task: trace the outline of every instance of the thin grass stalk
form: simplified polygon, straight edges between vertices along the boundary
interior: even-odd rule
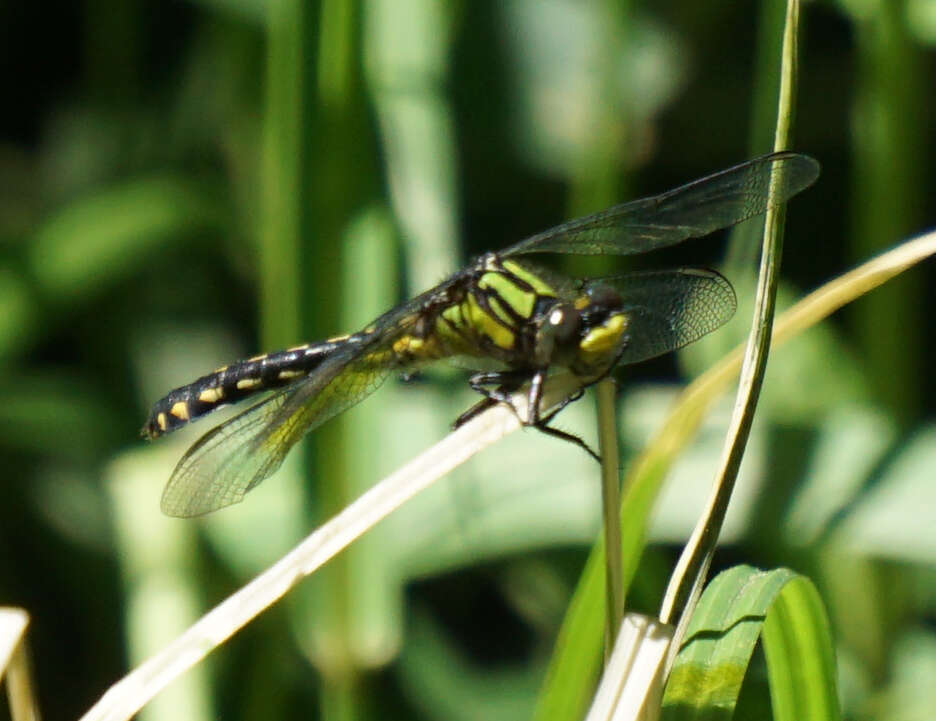
[[[596,385],[599,450],[601,457],[602,507],[606,554],[606,572],[605,576],[606,606],[605,661],[609,660],[623,616],[624,604],[621,528],[620,510],[621,506],[616,413],[616,386],[612,378],[605,378]]]
[[[660,620],[684,629],[704,582],[724,519],[750,432],[769,353],[781,254],[784,207],[770,207],[766,213],[763,246],[754,310],[754,322],[748,339],[735,408],[731,422],[721,465],[708,506],[695,529],[677,566],[661,607]],[[781,150],[789,146],[795,90],[799,5],[798,0],[788,2],[781,66],[781,80],[774,150]],[[677,632],[671,653],[678,649],[681,635]]]

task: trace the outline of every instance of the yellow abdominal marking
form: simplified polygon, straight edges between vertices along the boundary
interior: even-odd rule
[[[405,335],[394,342],[392,348],[394,353],[398,356],[404,356],[408,359],[425,358],[436,358],[440,357],[440,345],[434,337],[420,338],[409,335]]]
[[[418,352],[424,344],[422,340],[408,335],[406,335],[396,340],[393,344],[393,351],[398,354]]]
[[[255,362],[264,360],[267,356],[269,354],[263,353],[265,354],[260,354],[249,358],[247,362]]]
[[[224,397],[223,389],[219,387],[202,390],[197,399],[202,402],[211,404],[216,403]]]
[[[372,366],[381,366],[392,361],[394,351],[392,350],[376,350],[363,357],[367,365]]]
[[[261,380],[256,378],[246,378],[238,381],[235,387],[239,390],[248,390],[257,387],[261,385]]]
[[[157,424],[161,431],[166,431],[168,426],[166,415],[164,412],[160,412],[157,416],[156,420]]]
[[[189,419],[189,413],[188,404],[184,401],[179,401],[172,406],[170,410],[170,414],[184,421]]]
[[[305,375],[305,371],[293,370],[284,370],[279,372],[278,377],[281,380],[287,380]]]

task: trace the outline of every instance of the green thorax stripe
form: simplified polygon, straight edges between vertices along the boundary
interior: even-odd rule
[[[504,269],[513,275],[516,279],[529,285],[538,296],[556,297],[556,290],[546,281],[537,274],[517,261],[511,260],[502,261]]]
[[[537,299],[542,296],[555,297],[555,290],[535,274],[517,262],[508,260],[502,262],[502,269],[494,269],[489,265],[490,270],[482,275],[478,282],[478,288],[487,294],[491,308],[501,321],[513,326],[518,319],[526,321],[532,318]],[[505,309],[502,304],[509,307]]]
[[[485,259],[480,269],[481,273],[460,303],[454,304],[442,312],[435,328],[444,344],[454,353],[472,355],[486,355],[492,352],[502,360],[514,358],[526,346],[519,338],[528,334],[526,327],[533,319],[538,299],[544,296],[555,297],[555,291],[540,278],[521,264],[511,261],[502,262],[495,255]]]

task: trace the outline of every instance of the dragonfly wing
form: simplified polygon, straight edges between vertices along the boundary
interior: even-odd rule
[[[720,327],[732,317],[737,305],[734,291],[729,281],[715,271],[687,268],[683,269],[628,274],[622,276],[590,280],[587,285],[599,284],[613,287],[622,298],[624,310],[627,314],[627,342],[618,362],[624,364],[635,363],[667,353],[689,344]]]
[[[641,253],[679,243],[688,239],[703,236],[763,213],[769,208],[780,205],[815,182],[819,173],[819,163],[809,156],[788,152],[780,152],[763,156],[695,181],[663,194],[623,204],[595,214],[571,221],[519,242],[500,254],[504,256],[543,252],[595,255],[606,254],[624,255]]]
[[[175,517],[192,517],[202,515],[241,501],[248,488],[274,472],[281,463],[288,447],[260,454],[251,450],[268,427],[271,420],[283,403],[289,391],[280,391],[203,435],[185,454],[175,468],[162,494],[161,507],[164,514]]]
[[[378,387],[390,370],[374,365],[359,349],[352,348],[327,360],[297,385],[280,391],[212,430],[198,440],[180,460],[163,492],[160,506],[166,515],[180,517],[199,516],[241,501],[246,493],[275,472],[289,451],[304,434],[360,401]]]

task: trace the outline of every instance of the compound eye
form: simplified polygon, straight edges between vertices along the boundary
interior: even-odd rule
[[[547,311],[545,317],[540,320],[535,336],[533,352],[533,362],[536,367],[545,367],[560,361],[570,350],[578,345],[581,325],[581,317],[579,312],[569,304],[563,303],[558,303]]]
[[[604,310],[618,309],[621,306],[622,300],[619,293],[613,288],[607,285],[596,284],[589,287],[586,291],[588,297],[591,305]]]
[[[562,345],[577,337],[581,324],[581,317],[579,312],[569,304],[559,304],[550,311],[547,320],[552,335],[558,344]]]

